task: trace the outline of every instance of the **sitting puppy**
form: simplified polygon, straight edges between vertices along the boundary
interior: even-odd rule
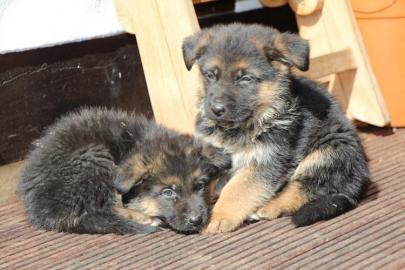
[[[142,117],[130,116],[122,112],[99,109],[84,109],[76,113],[72,113],[62,118],[47,130],[42,138],[35,142],[32,150],[27,157],[22,173],[20,188],[29,218],[34,226],[42,229],[78,233],[114,233],[118,234],[155,232],[161,222],[177,231],[187,233],[198,232],[207,221],[210,204],[208,184],[214,177],[219,176],[222,170],[230,166],[230,158],[213,147],[201,144],[190,136],[178,134]],[[118,193],[123,194],[121,199]]]
[[[320,220],[333,218],[355,207],[358,203],[367,186],[369,175],[365,154],[355,130],[351,123],[347,120],[337,104],[327,91],[313,81],[294,75],[291,71],[291,66],[304,71],[308,69],[309,61],[309,43],[295,34],[281,33],[274,29],[258,25],[231,24],[226,26],[218,26],[201,31],[185,39],[183,46],[183,56],[188,70],[197,62],[203,78],[203,91],[199,91],[200,101],[198,107],[197,132],[200,137],[231,154],[233,165],[233,175],[223,189],[217,202],[213,209],[210,221],[205,230],[208,234],[235,230],[250,215],[265,219],[273,219],[285,214],[292,214],[294,223],[298,226],[308,225]]]

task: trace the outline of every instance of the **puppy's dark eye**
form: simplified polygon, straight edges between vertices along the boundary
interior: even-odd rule
[[[217,80],[217,77],[214,71],[208,71],[204,73],[205,78],[209,81],[213,81],[212,82]]]
[[[160,193],[161,195],[166,197],[168,198],[172,198],[176,197],[176,192],[170,188],[167,188],[163,189]]]
[[[195,186],[195,190],[201,190],[205,188],[206,184],[205,182],[197,182]]]
[[[237,79],[237,82],[240,83],[249,83],[254,81],[254,78],[252,76],[248,75],[242,75],[244,76],[239,76],[241,77]]]
[[[196,182],[195,186],[195,190],[201,190],[205,188],[207,184],[209,179],[205,176],[200,176],[202,177],[197,178],[195,182]]]

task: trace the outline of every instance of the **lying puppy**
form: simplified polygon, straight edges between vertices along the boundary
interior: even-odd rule
[[[327,91],[313,81],[294,75],[291,71],[291,66],[304,71],[308,69],[309,61],[309,44],[296,34],[280,33],[274,29],[258,25],[231,24],[226,26],[218,26],[201,31],[185,39],[183,46],[183,56],[188,70],[197,62],[202,75],[204,89],[199,93],[200,101],[198,106],[197,133],[207,141],[218,147],[222,147],[232,155],[233,175],[224,188],[213,210],[211,219],[205,231],[209,233],[217,233],[235,230],[250,214],[263,219],[274,219],[284,214],[293,214],[293,222],[298,226],[305,226],[320,220],[333,218],[355,207],[358,203],[367,186],[369,175],[365,154],[352,124],[347,120],[334,100]]]
[[[85,109],[76,113],[72,113],[62,118],[47,130],[42,138],[35,142],[32,150],[27,157],[22,173],[20,188],[29,218],[34,226],[40,229],[79,233],[114,233],[118,234],[155,232],[161,222],[177,231],[187,233],[199,231],[208,219],[210,203],[208,185],[211,179],[219,175],[223,169],[230,166],[230,158],[213,147],[201,144],[188,135],[181,135],[171,130],[166,129],[142,117],[130,116],[122,112],[99,109]],[[123,194],[121,199],[118,192]]]

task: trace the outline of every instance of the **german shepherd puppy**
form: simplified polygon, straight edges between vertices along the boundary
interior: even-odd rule
[[[333,218],[355,207],[366,188],[369,178],[369,173],[365,154],[354,127],[345,117],[337,104],[327,91],[313,81],[294,75],[291,71],[291,66],[304,71],[308,69],[309,61],[309,44],[297,35],[288,33],[281,33],[274,29],[258,25],[231,24],[226,26],[222,25],[203,30],[185,39],[183,46],[183,56],[188,70],[197,62],[203,78],[203,89],[200,93],[197,123],[197,134],[214,145],[223,148],[232,155],[233,175],[223,189],[217,202],[213,209],[211,219],[204,232],[211,233],[229,232],[236,229],[251,214],[263,219],[274,219],[284,214],[293,214],[292,220],[298,226],[305,226],[320,220]]]
[[[123,112],[101,109],[84,109],[76,113],[72,113],[62,118],[45,132],[44,136],[34,143],[32,151],[28,155],[22,173],[20,188],[29,218],[34,226],[42,229],[78,233],[113,233],[120,234],[153,232],[160,229],[155,226],[162,223],[179,232],[189,233],[199,231],[208,219],[210,203],[208,184],[210,180],[220,174],[223,169],[230,166],[230,158],[218,150],[208,145],[203,145],[190,136],[178,134],[142,117],[127,114]]]

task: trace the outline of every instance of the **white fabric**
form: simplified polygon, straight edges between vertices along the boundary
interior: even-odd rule
[[[110,36],[124,31],[116,18],[113,0],[0,0],[0,54],[10,52],[20,51],[37,48],[101,37]]]

